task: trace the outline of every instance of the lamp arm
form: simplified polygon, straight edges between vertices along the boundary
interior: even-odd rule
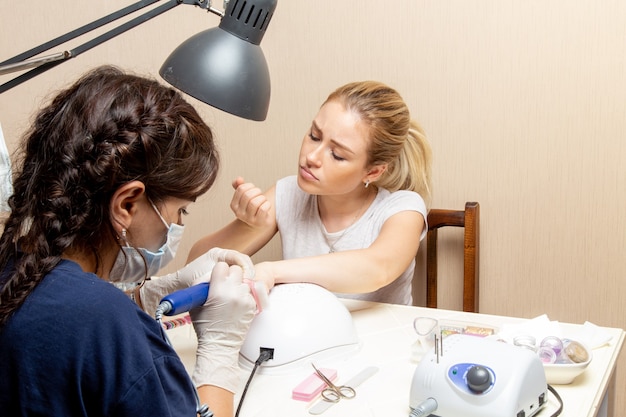
[[[62,63],[135,27],[181,4],[195,5],[223,17],[224,13],[211,7],[210,0],[169,0],[164,4],[149,11],[71,50],[38,58],[28,59],[34,56],[98,28],[144,8],[161,0],[143,0],[65,34],[0,63],[0,75],[25,69],[35,67],[31,70],[0,85],[0,94]]]

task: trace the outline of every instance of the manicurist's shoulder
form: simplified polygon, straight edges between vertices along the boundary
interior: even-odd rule
[[[120,361],[120,356],[128,356],[127,352],[133,352],[135,371],[138,375],[151,365],[152,361],[161,356],[171,356],[173,351],[164,340],[159,323],[139,308],[124,292],[93,274],[83,272],[78,265],[70,261],[64,261],[49,273],[32,294],[32,300],[24,304],[26,310],[22,316],[39,317],[40,321],[52,324],[58,334],[62,334],[65,343],[79,352],[85,344],[99,345],[102,355],[100,361]]]
[[[44,278],[15,313],[0,335],[0,352],[11,367],[0,368],[0,381],[4,378],[7,382],[0,382],[0,387],[6,388],[6,397],[0,396],[0,406],[4,401],[16,407],[26,404],[33,409],[45,409],[48,415],[78,416],[93,415],[135,416],[140,415],[194,415],[195,406],[192,383],[177,355],[164,339],[160,325],[152,318],[143,312],[120,290],[92,274],[83,272],[77,264],[64,260]],[[20,388],[27,380],[30,393]],[[50,375],[54,376],[54,384],[50,383]],[[46,396],[31,393],[45,392]]]
[[[84,272],[75,262],[64,260],[48,275],[44,281],[52,287],[56,287],[69,295],[73,293],[80,295],[75,301],[77,309],[82,305],[88,306],[92,310],[96,307],[105,309],[110,308],[118,309],[123,308],[134,309],[134,304],[125,293],[117,288],[109,282],[104,280],[92,273]]]
[[[34,314],[43,319],[49,319],[53,323],[79,323],[85,327],[117,326],[120,322],[124,322],[137,315],[141,311],[129,298],[126,294],[108,282],[91,273],[84,272],[79,265],[71,261],[62,260],[52,271],[46,275],[23,305],[24,313]]]

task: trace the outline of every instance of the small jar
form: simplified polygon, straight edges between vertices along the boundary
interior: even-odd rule
[[[532,351],[535,352],[537,351],[536,344],[536,338],[530,335],[521,335],[519,336],[514,337],[513,342],[515,346],[518,346]]]
[[[537,353],[542,362],[545,363],[551,364],[556,362],[557,358],[557,356],[552,348],[544,346],[540,346],[538,351]]]
[[[557,357],[559,357],[563,349],[563,343],[561,339],[555,336],[547,336],[542,340],[540,344],[540,348],[544,347],[548,349],[552,349]]]
[[[589,353],[585,347],[580,343],[576,341],[568,341],[564,348],[564,355],[568,357],[572,362],[577,363],[583,363],[589,361]]]

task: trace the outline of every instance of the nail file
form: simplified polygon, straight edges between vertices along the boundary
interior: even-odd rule
[[[345,385],[350,387],[355,388],[372,376],[377,372],[378,372],[379,368],[375,367],[368,367],[346,382],[338,385]],[[309,409],[309,413],[313,415],[318,415],[322,413],[332,406],[338,403],[327,401],[322,398]]]
[[[292,398],[296,400],[306,401],[308,402],[315,398],[321,391],[327,387],[326,383],[314,372],[312,374],[294,388],[292,392]],[[333,369],[323,368],[319,371],[332,382],[337,378],[337,371]]]

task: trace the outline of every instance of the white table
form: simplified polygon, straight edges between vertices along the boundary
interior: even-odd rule
[[[417,337],[413,329],[413,320],[421,315],[442,320],[458,320],[498,327],[505,323],[519,323],[523,319],[426,308],[374,303],[367,303],[366,307],[351,312],[360,342],[359,347],[348,357],[340,357],[323,362],[315,361],[316,366],[338,369],[338,382],[344,382],[368,366],[376,366],[380,371],[357,388],[357,397],[351,400],[343,400],[323,413],[324,417],[368,416],[387,417],[404,417],[409,415],[409,393],[412,379],[417,363],[411,358],[411,348]],[[614,382],[613,376],[617,359],[624,341],[625,333],[621,328],[601,328],[613,336],[607,345],[593,350],[593,359],[583,374],[577,377],[572,384],[554,386],[563,399],[564,409],[561,415],[566,417],[581,416],[593,417],[605,415],[611,392],[609,385]],[[292,389],[312,372],[311,362],[304,361],[302,365],[285,372],[264,373],[262,367],[257,371],[249,387],[239,417],[311,416],[307,410],[315,401],[309,403],[292,399]],[[196,338],[191,324],[168,330],[168,335],[188,370],[192,370],[195,358]],[[549,416],[559,407],[556,400],[550,393],[548,404],[536,415],[542,417]],[[559,323],[566,329],[576,330],[580,325]],[[242,388],[249,375],[249,369],[242,371]]]

